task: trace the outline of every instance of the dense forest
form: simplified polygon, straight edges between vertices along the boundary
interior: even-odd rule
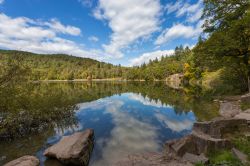
[[[141,66],[127,67],[123,67],[120,65],[114,65],[86,58],[82,58],[66,55],[40,55],[26,52],[16,51],[0,51],[0,77],[2,82],[8,80],[13,75],[23,75],[22,80],[25,75],[27,80],[63,80],[86,79],[120,78],[128,80],[143,80],[147,81],[164,80],[169,76],[176,73],[184,73],[184,82],[189,85],[197,85],[212,89],[221,91],[222,93],[230,91],[241,93],[247,91],[248,85],[248,79],[250,71],[249,59],[250,53],[250,5],[249,0],[229,0],[225,1],[209,0],[204,0],[204,7],[203,16],[204,24],[203,26],[204,32],[199,38],[195,47],[191,49],[187,47],[180,46],[176,47],[175,52],[172,56],[163,56],[158,59],[152,60],[147,64],[142,64]]]
[[[227,92],[232,92],[239,93],[247,91],[249,74],[250,68],[249,64],[250,48],[250,5],[249,0],[229,0],[225,1],[209,0],[205,0],[204,3],[203,20],[205,20],[203,25],[204,33],[200,36],[196,45],[191,51],[189,48],[183,48],[183,46],[176,47],[174,56],[168,57],[164,57],[151,61],[147,65],[143,64],[142,66],[130,70],[129,79],[139,78],[147,80],[164,79],[170,75],[176,73],[183,73],[185,81],[189,83],[189,85],[202,85],[203,87],[212,88],[221,91],[222,93]]]
[[[127,69],[119,65],[115,66],[111,64],[97,61],[92,59],[76,57],[62,54],[46,55],[36,54],[27,52],[17,51],[13,51],[1,50],[0,55],[1,65],[6,66],[11,63],[18,64],[29,71],[28,76],[30,80],[62,80],[85,79],[90,78],[96,79],[107,78],[111,78],[122,77],[123,71]]]

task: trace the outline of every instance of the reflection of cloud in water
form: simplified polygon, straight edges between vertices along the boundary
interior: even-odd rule
[[[179,132],[183,131],[184,130],[188,130],[192,128],[194,122],[193,121],[193,120],[188,118],[179,120],[178,119],[170,118],[166,116],[159,113],[156,113],[155,116],[158,120],[158,121],[162,122],[165,126],[166,127],[167,127],[174,131]]]
[[[111,114],[113,118],[113,122],[115,126],[111,132],[111,137],[107,139],[101,139],[97,140],[97,144],[101,147],[104,143],[106,146],[102,150],[102,158],[99,160],[94,162],[94,165],[109,165],[114,162],[116,162],[120,159],[130,154],[148,151],[155,151],[161,147],[157,142],[157,138],[156,128],[151,126],[148,124],[140,121],[134,118],[127,113],[121,110],[123,102],[119,100],[113,100],[112,104],[111,104],[106,107],[105,112]]]
[[[163,114],[159,113],[159,111],[158,110],[156,114],[155,112],[155,116],[158,120],[158,121],[163,123],[165,127],[167,127],[174,131],[179,132],[184,131],[182,130],[187,130],[192,128],[194,122],[193,121],[193,120],[187,117],[184,119],[179,119],[177,118],[179,115],[175,115],[176,117],[176,118],[175,118],[171,117],[171,118]],[[152,100],[146,96],[147,97],[144,97],[140,94],[136,94],[132,93],[128,95],[130,99],[136,100],[140,102],[145,105],[151,106],[159,108],[165,107],[169,108],[173,108],[171,106],[164,104],[161,101],[157,100],[159,101]],[[173,111],[172,109],[171,111]]]
[[[77,108],[78,107],[81,109],[79,110],[89,109],[94,110],[98,110],[102,109],[107,106],[113,103],[111,102],[113,101],[108,100],[108,98],[103,98],[105,99],[100,99],[92,102],[88,102],[77,104]]]
[[[144,97],[140,94],[129,93],[128,97],[133,100],[135,100],[140,102],[145,105],[152,106],[159,108],[163,107],[167,107],[171,108],[172,107],[163,103],[159,100],[155,100],[151,99],[150,98],[146,96],[147,97]]]
[[[100,126],[101,130],[97,130],[102,133],[95,133],[100,136],[96,138],[96,149],[101,156],[96,157],[93,161],[92,165],[97,166],[110,165],[115,162],[116,162],[130,154],[139,153],[150,151],[157,151],[162,148],[161,141],[162,133],[167,134],[171,134],[170,131],[180,132],[191,129],[194,121],[192,112],[185,114],[176,115],[174,111],[170,106],[163,104],[159,101],[150,100],[147,96],[145,99],[142,95],[138,94],[127,93],[120,96],[115,95],[111,97],[101,99],[91,102],[79,104],[80,111],[76,111],[77,116],[81,117],[84,129],[87,126],[83,123],[87,123],[86,119],[88,119],[88,123],[92,123],[95,128],[97,123],[105,126]],[[168,135],[163,137],[165,138],[169,137],[174,138],[172,136]],[[105,121],[107,117],[107,115],[112,118]]]

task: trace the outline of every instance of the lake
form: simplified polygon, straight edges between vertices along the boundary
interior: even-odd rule
[[[98,166],[109,165],[125,157],[129,154],[133,154],[147,152],[161,152],[165,141],[182,137],[190,133],[194,122],[199,121],[208,120],[214,117],[218,116],[218,105],[214,103],[211,97],[203,93],[200,88],[186,89],[171,89],[163,82],[154,82],[150,83],[142,82],[79,82],[77,83],[43,83],[39,84],[13,85],[0,91],[0,139],[0,165],[24,155],[35,155],[41,160],[41,165],[52,166],[60,164],[54,160],[49,160],[42,156],[45,149],[59,141],[63,135],[69,135],[75,132],[84,130],[88,128],[93,128],[95,132],[95,144],[90,163],[91,166]]]

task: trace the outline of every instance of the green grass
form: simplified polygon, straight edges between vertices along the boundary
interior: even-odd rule
[[[220,151],[211,151],[208,155],[210,163],[207,165],[200,163],[195,164],[195,166],[244,166],[238,159],[234,157],[234,156],[230,150],[222,150]]]
[[[221,151],[217,151],[211,152],[208,154],[210,161],[210,162],[209,166],[217,166],[221,165],[226,166],[243,166],[243,164],[236,158],[235,158],[231,152],[232,151],[223,150]]]
[[[247,136],[241,136],[243,137],[234,138],[232,141],[236,148],[238,149],[247,155],[248,155],[248,159],[250,162],[250,138],[245,137]]]
[[[204,164],[200,163],[196,163],[195,166],[206,166]]]
[[[248,109],[250,109],[250,103],[242,102],[241,105],[241,109],[244,111]]]

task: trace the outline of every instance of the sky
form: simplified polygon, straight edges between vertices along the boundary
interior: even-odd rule
[[[173,54],[175,47],[180,45],[193,47],[197,41],[198,37],[202,32],[202,27],[203,22],[200,18],[202,14],[203,4],[203,0],[102,0],[0,0],[0,49],[6,49],[26,51],[44,54],[49,54],[62,53],[80,57],[86,57],[114,64],[120,64],[124,66],[134,66],[149,62],[150,59],[160,58],[162,56],[169,56]]]

